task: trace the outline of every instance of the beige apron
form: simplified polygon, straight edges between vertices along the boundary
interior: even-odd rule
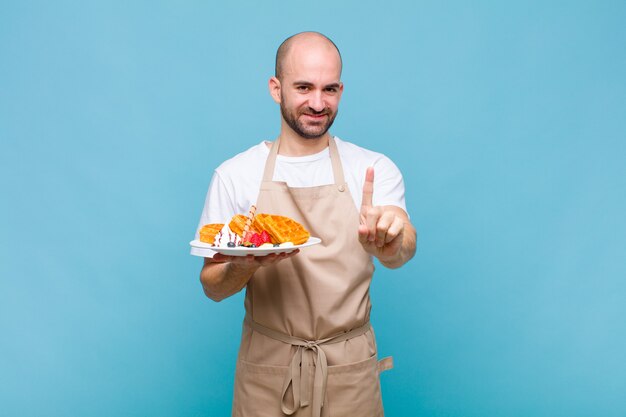
[[[235,380],[233,417],[278,417],[288,415],[298,417],[383,416],[379,379],[379,372],[392,366],[391,357],[378,362],[374,333],[369,324],[370,305],[369,289],[374,267],[370,257],[362,248],[358,241],[359,214],[347,186],[335,141],[331,137],[329,147],[335,184],[302,188],[290,188],[283,182],[272,182],[279,142],[275,140],[268,157],[257,202],[257,212],[286,215],[303,224],[313,236],[320,237],[323,243],[302,249],[296,256],[257,271],[247,285],[245,303],[246,310]]]

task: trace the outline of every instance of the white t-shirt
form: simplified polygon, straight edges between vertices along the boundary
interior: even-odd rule
[[[256,204],[266,161],[269,154],[268,142],[264,141],[222,163],[214,172],[208,191],[195,238],[199,239],[198,231],[203,225],[211,223],[228,223],[234,214],[247,214],[251,205]],[[401,173],[395,164],[383,154],[371,151],[335,137],[337,146],[344,172],[344,176],[357,209],[361,208],[362,190],[365,179],[366,169],[371,166],[375,171],[373,201],[374,206],[394,205],[406,210],[404,182]],[[277,155],[273,181],[285,181],[289,187],[311,187],[332,184],[334,183],[329,147],[318,153],[299,157]],[[192,248],[191,253],[200,256],[212,257],[214,251]]]

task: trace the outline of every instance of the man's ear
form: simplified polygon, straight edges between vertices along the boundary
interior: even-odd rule
[[[269,91],[274,101],[278,104],[280,104],[282,99],[281,88],[281,84],[279,80],[274,76],[269,79],[268,88],[269,86]]]

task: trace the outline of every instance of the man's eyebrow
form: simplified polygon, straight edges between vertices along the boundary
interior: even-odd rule
[[[308,81],[300,80],[302,81],[295,81],[294,80],[293,85],[300,86],[313,86],[314,84]],[[337,82],[336,83],[332,83],[324,86],[324,88],[339,88],[341,83]]]

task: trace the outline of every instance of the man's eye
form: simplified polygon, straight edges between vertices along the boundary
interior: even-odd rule
[[[326,91],[330,93],[336,93],[337,91],[338,90],[334,87],[329,87],[331,88],[326,88]]]
[[[297,89],[299,91],[308,91],[309,88],[306,86],[298,86]]]

